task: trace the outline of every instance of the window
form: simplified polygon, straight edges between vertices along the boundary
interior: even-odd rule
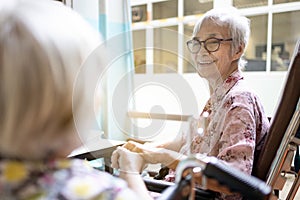
[[[286,3],[293,2],[297,2],[300,0],[274,0],[274,4]]]
[[[272,39],[272,43],[271,66],[271,71],[287,71],[290,61],[292,55],[294,50],[297,39],[300,38],[300,30],[299,23],[300,11],[293,11],[291,12],[277,13],[273,15],[273,22]]]
[[[268,4],[268,0],[233,0],[233,6],[235,6],[237,8],[247,8],[261,6],[266,6]]]
[[[146,5],[142,5],[140,6],[133,6],[131,11],[132,15],[132,22],[138,22],[147,21],[147,7]]]
[[[251,33],[246,51],[244,57],[247,61],[247,62],[246,66],[244,70],[247,71],[265,71],[266,69],[266,59],[267,51],[266,53],[267,48],[266,43],[267,45],[267,36],[268,16],[266,15],[260,15],[256,16],[248,17],[250,19],[251,25]]]
[[[171,0],[167,1],[164,1],[156,3],[153,3],[153,18],[154,20],[159,19],[170,18],[179,16],[178,15],[178,1],[176,0]]]
[[[192,62],[190,53],[187,48],[186,43],[189,39],[191,39],[193,33],[194,23],[192,23],[184,25],[184,32],[183,49],[184,60],[183,63],[183,73],[195,73],[196,71],[194,67]]]
[[[211,0],[187,0],[189,1],[184,1],[184,14],[185,16],[189,15],[193,15],[205,13],[207,11],[213,8],[213,1]]]
[[[216,0],[149,0],[143,5],[135,5],[131,8],[138,13],[140,9],[146,15],[147,7],[150,14],[150,20],[144,14],[141,19],[137,19],[136,24],[133,19],[133,35],[134,47],[141,43],[151,45],[156,48],[150,51],[136,48],[134,52],[135,56],[136,73],[195,73],[190,53],[186,50],[186,42],[192,35],[194,25],[201,15],[215,6]],[[244,57],[247,61],[244,71],[261,72],[286,71],[288,68],[295,44],[300,35],[300,29],[298,20],[300,17],[300,0],[232,0],[232,5],[241,10],[251,21],[251,33],[248,45]],[[146,66],[145,63],[149,64],[156,63],[152,66]]]
[[[146,61],[146,39],[146,35],[145,30],[137,30],[133,31],[133,39],[134,37],[133,43],[134,53],[134,57],[135,73],[145,73],[146,71],[146,65],[145,67]]]
[[[155,28],[154,31],[154,63],[153,70],[154,68],[154,73],[177,73],[178,63],[178,46],[177,42],[171,42],[174,41],[178,41],[178,27],[176,26],[170,26],[172,27],[167,27]]]

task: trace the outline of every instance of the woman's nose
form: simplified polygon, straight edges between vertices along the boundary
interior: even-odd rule
[[[205,54],[209,54],[209,53],[204,46],[205,45],[201,45],[201,47],[198,53],[198,54],[202,55]]]

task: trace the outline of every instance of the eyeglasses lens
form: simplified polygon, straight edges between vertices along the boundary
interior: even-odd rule
[[[220,41],[214,38],[211,38],[204,41],[200,41],[194,39],[189,41],[188,41],[187,45],[190,52],[193,53],[198,53],[201,47],[201,43],[205,44],[204,45],[204,47],[207,51],[212,52],[217,51],[219,47],[220,43]]]
[[[198,42],[200,41],[194,40],[190,40],[188,43],[188,48],[191,53],[196,53],[200,50],[201,46],[202,45]]]
[[[207,50],[211,52],[213,52],[217,50],[219,48],[220,42],[219,40],[215,39],[211,38],[213,39],[210,39],[206,40],[204,44]]]

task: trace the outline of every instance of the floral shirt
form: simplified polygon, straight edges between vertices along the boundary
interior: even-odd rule
[[[206,112],[208,113],[206,130],[202,135],[198,135],[193,138],[191,149],[192,153],[200,153],[209,156],[214,156],[224,161],[229,165],[234,167],[248,174],[251,174],[254,157],[254,150],[260,150],[263,143],[263,139],[269,128],[269,123],[259,99],[254,93],[246,87],[240,71],[238,70],[230,75],[222,84],[217,87],[204,107],[202,114]],[[239,199],[241,198],[235,195],[219,197],[222,199]],[[166,176],[166,180],[170,181],[174,180],[174,171],[170,171],[170,175]],[[187,147],[183,147],[180,152],[185,152]]]
[[[85,161],[76,159],[70,160],[55,160],[44,162],[22,161],[7,159],[0,159],[0,199],[12,199],[33,200],[37,199],[50,200],[81,200],[88,199],[103,200],[101,199],[110,200],[137,199],[133,192],[129,189],[124,181],[104,172],[102,172],[93,168]]]
[[[245,172],[251,175],[254,158],[254,151],[261,148],[264,136],[267,132],[269,128],[269,123],[259,99],[253,92],[246,87],[240,71],[237,70],[233,73],[218,87],[215,90],[206,104],[203,112],[208,112],[208,125],[204,134],[204,135],[195,137],[192,143],[192,152],[205,154],[209,156],[214,156],[224,161],[228,164]]]

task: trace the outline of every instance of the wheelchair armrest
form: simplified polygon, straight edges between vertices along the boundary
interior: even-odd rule
[[[152,178],[147,177],[143,177],[144,183],[145,181],[146,186],[149,191],[161,193],[162,192],[167,188],[174,185],[176,184],[174,183],[161,180],[156,180]]]
[[[175,183],[162,180],[156,180],[152,178],[147,177],[143,177],[143,179],[145,183],[148,190],[154,192],[163,193],[167,189],[171,187],[176,187]],[[215,192],[208,190],[203,190],[199,188],[195,188],[195,193],[196,199],[203,200],[211,200],[215,198],[216,194]],[[164,195],[161,196],[164,197]],[[162,199],[164,199],[163,197]]]

